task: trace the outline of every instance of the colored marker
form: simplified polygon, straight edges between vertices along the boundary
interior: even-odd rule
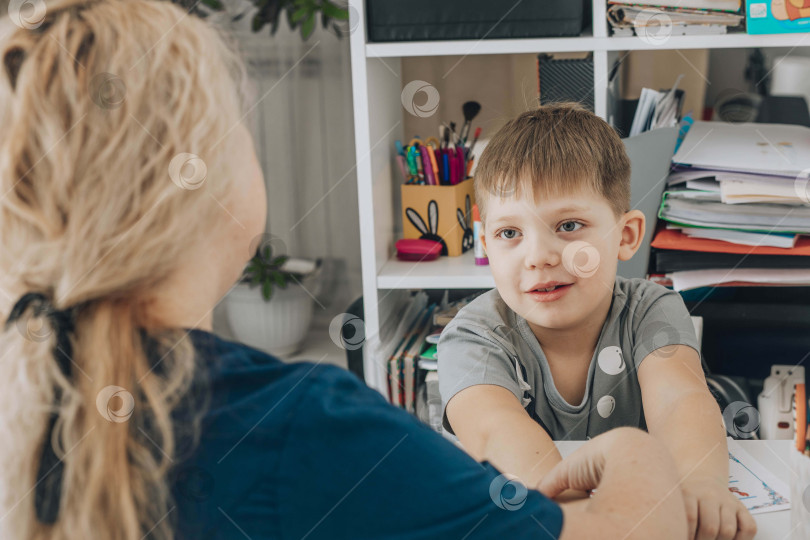
[[[423,145],[421,155],[422,163],[425,177],[427,185],[436,185],[435,178],[430,159],[427,149]]]
[[[488,265],[488,258],[485,252],[483,244],[480,238],[482,230],[482,223],[480,219],[480,215],[478,205],[476,204],[472,206],[473,222],[474,250],[475,265]]]
[[[414,160],[416,164],[418,179],[418,183],[423,184],[425,183],[425,176],[423,168],[421,154],[418,147],[416,147],[414,153]]]
[[[397,162],[399,166],[402,175],[406,182],[410,179],[406,164],[405,157],[402,155],[397,155]]]
[[[440,185],[440,171],[437,162],[433,147],[429,143],[426,147],[429,158],[432,165],[432,169],[434,173],[434,185]]]

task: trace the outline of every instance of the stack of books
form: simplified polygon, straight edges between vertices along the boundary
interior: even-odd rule
[[[801,235],[810,235],[810,128],[794,125],[768,124],[731,124],[720,122],[695,122],[673,158],[674,167],[667,180],[658,215],[660,221],[651,245],[650,278],[679,291],[713,286],[810,286],[810,237]]]
[[[727,33],[729,28],[742,28],[745,18],[740,12],[741,0],[610,0],[607,12],[607,18],[615,36],[629,36],[636,35],[653,39],[663,39],[671,35],[707,35]]]

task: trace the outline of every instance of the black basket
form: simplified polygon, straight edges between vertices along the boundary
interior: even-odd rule
[[[591,14],[590,9],[591,3],[584,0],[524,0],[518,4],[488,0],[366,0],[366,7],[369,42],[445,40],[529,38],[548,37],[579,36],[585,26],[590,24]]]

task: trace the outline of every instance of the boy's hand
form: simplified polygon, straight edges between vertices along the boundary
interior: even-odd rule
[[[726,484],[710,478],[704,478],[683,482],[682,488],[689,529],[689,540],[751,540],[756,533],[757,528],[754,519],[737,497],[729,491]]]

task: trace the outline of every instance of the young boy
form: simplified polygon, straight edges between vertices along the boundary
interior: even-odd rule
[[[699,348],[690,316],[679,294],[644,279],[626,279],[616,275],[617,260],[630,260],[644,239],[644,213],[630,209],[630,164],[621,139],[606,122],[575,104],[557,104],[526,112],[507,124],[493,137],[481,157],[475,176],[475,192],[483,226],[482,238],[496,286],[463,308],[442,333],[439,345],[439,379],[445,429],[456,435],[470,455],[520,477],[526,485],[535,485],[561,458],[552,440],[583,440],[619,426],[641,427],[664,442],[677,463],[681,487],[692,532],[700,538],[752,538],[756,528],[752,516],[728,489],[728,457],[721,411],[707,388],[701,365]]]

